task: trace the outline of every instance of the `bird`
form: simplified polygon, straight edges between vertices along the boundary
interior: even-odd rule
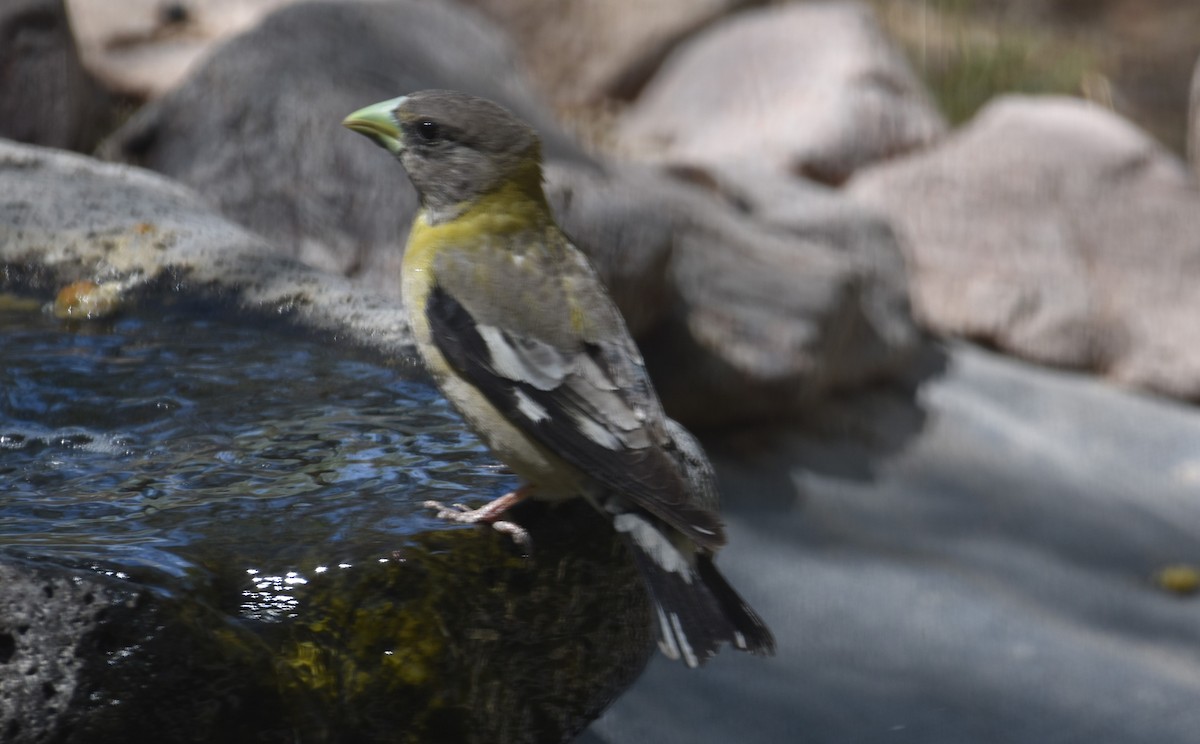
[[[402,261],[401,296],[419,355],[439,388],[496,457],[522,480],[520,487],[475,510],[429,502],[447,520],[488,523],[526,541],[522,528],[504,518],[509,508],[528,498],[551,501],[583,497],[605,516],[630,549],[654,609],[661,652],[696,668],[726,645],[760,655],[774,655],[775,639],[766,624],[718,571],[713,558],[726,541],[713,469],[696,437],[666,415],[628,327],[589,259],[558,227],[544,192],[540,137],[531,126],[492,100],[450,90],[424,90],[364,107],[346,117],[342,124],[389,151],[401,163],[419,198]]]

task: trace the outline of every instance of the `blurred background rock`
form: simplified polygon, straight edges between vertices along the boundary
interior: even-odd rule
[[[61,0],[11,0],[0,7],[0,136],[29,143],[89,152],[114,124],[118,98],[106,90],[81,63],[68,14]]]
[[[1111,106],[1178,153],[1185,148],[1187,107],[1180,93],[1187,90],[1200,49],[1200,6],[1188,0],[878,0],[872,3],[885,30],[902,45],[917,74],[925,81],[951,124],[963,121],[998,92],[1055,92],[1083,95]],[[600,108],[634,99],[668,53],[690,35],[738,9],[767,4],[759,0],[665,0],[648,8],[632,0],[585,0],[565,4],[542,0],[470,0],[512,35],[535,84],[567,114],[577,109]],[[84,65],[112,90],[152,98],[177,85],[214,42],[248,28],[267,13],[292,0],[123,0],[118,4],[103,0],[66,0]]]
[[[879,0],[872,3],[884,27],[901,46],[951,122],[965,121],[996,92],[1066,92],[1108,103],[1173,150],[1183,152],[1188,105],[1181,101],[1200,51],[1200,6],[1184,0]],[[694,32],[741,8],[765,4],[760,0],[656,1],[650,13],[641,2],[589,0],[559,4],[545,0],[471,0],[513,36],[536,85],[562,109],[600,106],[634,99],[669,51]],[[85,66],[114,90],[142,96],[158,96],[176,84],[216,40],[246,29],[271,10],[295,0],[123,0],[119,14],[105,0],[66,0]]]

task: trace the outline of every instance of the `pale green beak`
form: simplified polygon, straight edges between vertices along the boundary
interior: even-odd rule
[[[365,136],[397,156],[405,149],[403,140],[395,113],[398,107],[405,101],[407,97],[400,97],[367,106],[347,116],[343,121],[344,126]]]

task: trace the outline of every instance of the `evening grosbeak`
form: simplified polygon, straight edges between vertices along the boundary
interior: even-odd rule
[[[588,260],[557,227],[544,194],[539,138],[532,128],[495,103],[458,92],[430,89],[370,106],[351,114],[343,123],[395,154],[409,176],[421,200],[403,258],[402,296],[420,354],[440,389],[499,458],[526,482],[522,487],[475,511],[442,509],[441,516],[458,520],[491,522],[519,536],[521,529],[500,519],[506,509],[526,497],[549,500],[583,496],[606,516],[630,547],[656,609],[662,652],[695,667],[713,655],[722,642],[759,654],[772,654],[775,641],[765,624],[718,572],[712,558],[725,541],[713,471],[700,445],[683,427],[666,417],[625,323]]]

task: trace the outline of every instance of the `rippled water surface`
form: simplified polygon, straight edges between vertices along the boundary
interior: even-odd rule
[[[289,564],[303,556],[323,561],[398,548],[409,534],[436,525],[420,504],[429,498],[480,502],[511,484],[432,386],[362,356],[270,323],[169,306],[142,310],[103,324],[69,326],[41,312],[0,311],[0,545],[24,553],[59,555],[76,560],[151,566],[179,573],[217,553],[240,556],[244,563]]]

